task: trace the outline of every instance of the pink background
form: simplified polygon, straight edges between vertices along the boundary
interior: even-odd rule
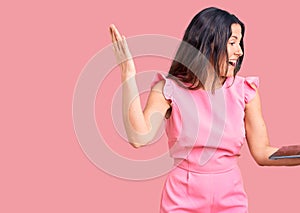
[[[299,18],[298,2],[289,0],[267,3],[263,1],[177,1],[165,0],[139,1],[135,0],[102,2],[98,1],[50,1],[46,3],[31,1],[11,1],[7,3],[1,3],[0,11],[1,29],[0,37],[1,71],[0,85],[1,101],[1,140],[0,212],[137,212],[149,213],[158,212],[160,196],[165,176],[145,181],[130,181],[113,177],[103,172],[90,162],[83,152],[78,142],[74,131],[72,119],[72,99],[76,82],[85,64],[99,51],[110,43],[108,25],[114,22],[127,37],[142,34],[161,34],[181,38],[188,23],[197,12],[208,6],[218,6],[235,14],[246,24],[245,51],[245,60],[241,75],[259,75],[261,84],[260,89],[264,116],[268,127],[271,143],[276,146],[291,144],[300,144],[298,125],[300,104],[298,100],[299,58]],[[258,167],[250,156],[245,145],[240,161],[245,187],[249,197],[250,212],[299,212],[300,168],[266,168]],[[112,128],[105,133],[110,133],[112,138],[117,138]],[[101,120],[100,116],[103,109],[97,109],[97,119]],[[97,96],[97,107],[100,99],[112,98]],[[155,68],[139,66],[140,70]],[[129,155],[136,151],[128,148]],[[114,81],[121,81],[118,75]],[[116,139],[114,146],[118,143]]]

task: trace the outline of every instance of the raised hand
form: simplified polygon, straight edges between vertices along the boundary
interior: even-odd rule
[[[132,57],[127,44],[126,39],[124,35],[122,37],[121,35],[115,26],[114,24],[110,25],[110,32],[113,44],[113,47],[117,62],[120,66],[122,74],[122,80],[126,80],[131,77],[132,77],[136,74],[135,67]]]

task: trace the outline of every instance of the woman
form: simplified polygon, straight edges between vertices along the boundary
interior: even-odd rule
[[[126,42],[125,37],[120,35],[115,26],[111,25],[110,30],[116,55],[120,63],[123,87],[123,119],[129,142],[136,148],[147,145],[155,135],[162,122],[166,118],[166,128],[170,147],[170,151],[176,166],[170,173],[166,181],[161,200],[161,212],[239,212],[247,212],[247,197],[245,193],[239,169],[236,162],[241,147],[246,139],[251,153],[256,162],[262,166],[291,166],[300,164],[300,159],[269,160],[269,156],[279,149],[270,146],[265,123],[262,116],[260,100],[258,89],[258,78],[241,77],[237,75],[243,62],[244,48],[243,41],[245,26],[237,17],[223,10],[216,8],[206,8],[198,13],[192,20],[186,30],[181,44],[173,61],[167,77],[161,74],[156,75],[144,110],[142,109],[134,76],[136,73],[134,63],[130,55]]]

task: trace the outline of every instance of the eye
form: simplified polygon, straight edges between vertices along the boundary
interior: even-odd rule
[[[233,42],[228,43],[232,46],[236,43],[234,42]]]

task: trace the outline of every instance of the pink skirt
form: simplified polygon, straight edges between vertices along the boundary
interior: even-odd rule
[[[161,199],[161,207],[160,212],[163,213],[234,213],[248,213],[248,202],[246,194],[244,190],[242,178],[238,166],[236,166],[228,171],[217,173],[202,173],[191,171],[178,167],[171,171],[166,180]]]

